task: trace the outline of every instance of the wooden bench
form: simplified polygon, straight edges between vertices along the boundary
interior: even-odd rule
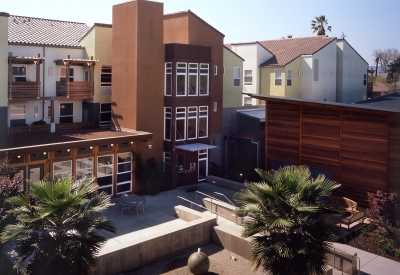
[[[77,122],[73,123],[68,123],[56,124],[56,132],[69,131],[79,130],[92,129],[93,127],[93,123],[91,122]]]
[[[353,223],[361,219],[362,219],[362,223],[364,223],[365,216],[365,212],[363,211],[359,211],[361,212],[356,212],[345,218],[341,220],[340,225],[341,227],[342,223],[347,225],[349,230],[349,226]]]
[[[26,126],[12,127],[8,128],[8,134],[11,135],[27,134],[46,133],[50,133],[50,124],[45,124],[47,125],[36,125]]]
[[[344,209],[347,212],[353,213],[356,211],[357,203],[354,201],[345,197],[335,196],[329,196],[327,202],[325,202],[324,206],[336,208],[340,209]]]

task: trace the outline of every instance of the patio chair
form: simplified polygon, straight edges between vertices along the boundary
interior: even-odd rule
[[[140,203],[134,204],[132,206],[132,212],[135,208],[136,209],[137,215],[137,217],[139,212],[143,212],[144,213],[143,201],[138,202]]]
[[[129,208],[129,204],[125,202],[124,202],[121,198],[118,202],[119,209],[121,210],[121,214],[122,216],[124,212],[122,211],[127,210],[128,210],[129,214],[131,214],[131,212]]]
[[[147,197],[148,196],[144,195],[143,204],[142,208],[144,209],[142,209],[143,211],[144,214],[144,210],[147,199]]]

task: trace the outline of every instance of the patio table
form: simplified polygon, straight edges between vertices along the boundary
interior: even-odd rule
[[[134,205],[140,204],[138,203],[141,201],[134,201],[134,196],[125,196],[127,197],[122,197],[122,200],[129,205],[129,208],[132,209],[133,212]]]

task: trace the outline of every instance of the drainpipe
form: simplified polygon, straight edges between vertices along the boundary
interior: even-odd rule
[[[225,139],[225,175],[229,174],[228,173],[228,138],[230,137],[226,136]]]
[[[249,140],[252,141],[250,142],[257,145],[257,164],[256,168],[259,168],[259,149],[260,141]]]
[[[45,97],[45,59],[44,60],[42,64],[43,71],[42,76],[42,86],[43,88],[42,87],[43,94],[42,92],[43,96],[41,97]],[[45,101],[43,98],[42,103],[42,122],[44,119],[44,113],[45,107],[44,109]],[[43,45],[43,55],[41,55],[45,58],[45,48]]]

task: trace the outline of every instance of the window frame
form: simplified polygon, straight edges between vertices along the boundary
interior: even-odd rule
[[[164,71],[164,96],[172,96],[172,89],[173,85],[172,74],[173,66],[172,62],[165,62]],[[169,95],[167,92],[167,75],[171,76],[170,77],[170,86]]]
[[[274,83],[275,85],[273,86],[282,86],[282,69],[275,69],[275,79]],[[279,75],[277,74],[279,71]]]
[[[199,85],[199,64],[197,63],[188,63],[188,82],[187,80],[188,88],[188,96],[196,96],[198,95]],[[190,93],[190,78],[192,77],[195,76],[196,78],[196,84],[195,93],[193,94]],[[196,68],[191,68],[191,65],[196,65]],[[196,70],[196,72],[191,72],[191,70]]]
[[[112,115],[111,107],[111,103],[105,102],[101,102],[100,105],[99,122],[100,129],[101,128],[110,128],[111,126],[111,113]],[[102,114],[106,114],[104,113],[109,113],[110,115],[110,119],[109,121],[105,120],[102,120]],[[103,111],[102,108],[103,105],[110,105],[110,111]]]
[[[233,67],[233,86],[235,87],[239,87],[241,86],[240,82],[241,78],[241,68],[239,67]],[[234,83],[237,82],[239,83]]]
[[[15,82],[28,82],[27,73],[27,67],[23,65],[19,66],[12,66],[12,81]],[[21,68],[21,71],[24,71],[24,74],[19,74],[20,73],[18,69],[18,74],[16,74],[14,72],[14,68]],[[18,80],[18,78],[21,78],[21,80]]]
[[[367,86],[367,74],[364,74],[363,79],[364,77],[363,82],[364,87],[366,84]]]
[[[9,107],[9,119],[12,120],[22,120],[22,119],[26,120],[26,104],[10,104]],[[15,106],[20,106],[22,107],[23,105],[23,110],[24,112],[20,114],[12,114],[12,107],[17,107]],[[16,116],[21,116],[21,118],[17,117],[15,117]],[[22,117],[23,114],[23,119]],[[12,117],[14,116],[14,118]]]
[[[175,122],[175,141],[182,141],[186,140],[186,107],[176,107]],[[183,128],[183,137],[181,134],[181,136],[178,140],[178,133],[179,133],[177,125],[178,120],[183,120],[184,125]],[[181,115],[179,118],[178,115]]]
[[[102,178],[111,176],[111,184],[100,186],[99,184],[98,189],[100,192],[102,188],[103,189],[111,187],[111,191],[110,195],[113,195],[114,188],[113,184],[114,180],[114,154],[105,154],[107,155],[103,155],[97,156],[96,169],[96,175],[97,180]],[[99,168],[104,168],[102,167],[107,167],[111,168],[111,174],[107,174],[104,176],[99,176]],[[112,162],[110,164],[100,165],[99,164],[99,158],[103,158],[105,157],[111,157]]]
[[[244,70],[244,85],[250,86],[253,85],[253,77],[252,70]],[[246,80],[247,77],[247,82]],[[249,73],[251,74],[248,74]]]
[[[214,75],[217,75],[218,73],[218,69],[217,65],[214,65]]]
[[[199,96],[208,96],[210,92],[209,89],[209,78],[210,80],[209,73],[210,69],[208,68],[210,67],[209,64],[205,63],[200,63],[199,74],[199,86],[198,90]],[[201,86],[202,80],[201,82],[202,76],[207,78],[206,85],[207,90],[206,93],[202,92]]]
[[[187,130],[186,128],[187,134],[187,140],[197,139],[197,135],[198,129],[197,131],[198,125],[198,107],[196,106],[189,106],[191,107],[187,107],[187,126],[186,124]],[[190,137],[189,139],[189,120],[195,120],[194,135],[194,137]]]
[[[66,102],[64,103],[60,103],[59,108],[60,112],[59,113],[59,122],[60,124],[65,123],[73,123],[74,113],[74,104],[70,102]],[[61,115],[61,111],[62,107],[61,106],[67,104],[72,104],[72,106],[71,111],[72,109],[72,114],[70,115]],[[71,117],[72,119],[72,121],[70,122],[61,122],[61,118],[65,118],[67,117]]]
[[[202,138],[208,138],[208,126],[209,120],[208,118],[209,114],[208,110],[208,106],[199,106],[198,117],[198,134],[197,134],[199,139]],[[201,118],[206,118],[206,124],[204,128],[203,128],[205,135],[203,136],[200,135],[200,126],[202,126],[200,122],[201,122]]]
[[[176,65],[176,95],[177,97],[186,96],[187,94],[187,88],[188,84],[187,77],[187,63],[181,62],[177,62]],[[178,94],[178,86],[179,88],[178,81],[178,77],[180,76],[184,76],[184,82],[183,86],[184,88],[184,93],[182,94]],[[180,72],[177,70],[184,70],[184,72]],[[179,65],[184,65],[184,67],[182,66],[180,67]]]
[[[91,175],[89,172],[88,177],[93,177],[94,173],[93,174],[94,168],[94,157],[88,157],[86,158],[77,158],[76,161],[76,173],[75,171],[76,177],[75,175],[76,180],[80,180],[84,178],[84,176],[80,177],[79,178],[78,172],[85,171],[91,171]],[[82,168],[80,167],[82,166],[78,165],[78,162],[81,162],[81,164],[83,160],[88,160],[88,162],[91,162],[91,166]],[[88,163],[84,162],[85,165]],[[86,173],[85,176],[87,175]]]
[[[63,160],[61,161],[53,162],[53,175],[63,175],[67,174],[67,176],[71,175],[72,173],[72,160]],[[57,172],[56,174],[55,169],[55,165],[59,163],[62,164],[62,163],[66,164],[64,163],[69,163],[70,165],[70,171],[61,172]]]
[[[108,64],[101,64],[100,73],[100,87],[107,87],[112,88],[112,65]],[[103,77],[107,77],[107,80],[109,75],[109,81],[103,81]],[[111,72],[103,71],[103,69],[104,69],[109,69],[110,71]]]
[[[67,67],[61,67],[60,70],[60,80],[61,82],[64,78],[66,82],[66,71]],[[74,68],[72,67],[68,68],[70,69],[69,81],[72,82],[74,82]],[[63,76],[63,71],[65,71],[64,75]]]
[[[169,141],[171,141],[172,131],[172,108],[170,107],[164,107],[164,140]],[[167,120],[169,120],[169,140],[167,137]]]
[[[288,69],[286,75],[287,73],[286,80],[286,85],[288,86],[292,86],[292,69]]]
[[[116,194],[118,195],[131,192],[132,190],[132,163],[133,157],[131,152],[125,152],[121,153],[118,153],[117,156],[117,173],[116,190]],[[118,175],[122,175],[123,174],[130,174],[130,180],[127,180],[119,182]],[[129,171],[125,171],[125,170],[121,172],[119,170],[119,166],[122,164],[130,164],[129,168],[131,169]],[[130,156],[130,161],[125,161],[121,162],[118,160],[120,160],[119,156],[125,154],[129,154]],[[118,190],[118,186],[124,185],[128,184],[129,184],[129,190],[127,190],[120,192]]]

